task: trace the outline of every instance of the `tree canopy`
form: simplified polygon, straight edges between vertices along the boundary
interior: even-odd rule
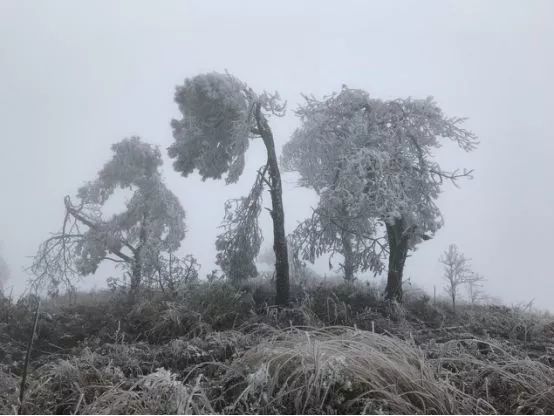
[[[181,120],[173,119],[171,123],[175,140],[168,149],[169,156],[174,159],[174,169],[186,177],[196,169],[202,178],[220,179],[224,174],[227,183],[235,183],[243,172],[245,164],[245,153],[249,146],[249,139],[260,136],[255,113],[257,105],[270,114],[281,115],[285,108],[279,102],[279,95],[265,93],[258,95],[249,87],[231,74],[213,72],[186,79],[183,85],[176,88],[175,100],[182,115]]]

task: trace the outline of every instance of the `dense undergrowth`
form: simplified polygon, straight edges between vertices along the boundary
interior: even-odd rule
[[[361,283],[315,283],[292,286],[294,306],[281,310],[270,305],[273,294],[271,283],[259,278],[238,288],[224,281],[194,283],[176,297],[154,292],[145,293],[140,302],[130,307],[121,292],[82,293],[75,296],[44,300],[29,368],[23,412],[52,414],[269,413],[335,414],[340,413],[417,413],[424,414],[495,413],[549,414],[554,412],[554,318],[517,307],[493,306],[461,306],[455,316],[443,302],[434,303],[421,292],[410,292],[403,306],[384,303],[377,288]],[[0,294],[0,413],[13,414],[19,408],[19,392],[27,342],[32,329],[36,299],[30,296],[14,301]]]

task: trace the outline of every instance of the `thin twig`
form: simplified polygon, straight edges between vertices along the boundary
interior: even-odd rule
[[[31,352],[34,339],[38,323],[39,318],[40,302],[40,297],[37,302],[34,319],[33,328],[28,342],[22,377],[20,388],[20,398],[19,396],[20,404],[18,410],[18,415],[24,414],[23,413],[24,397],[25,391],[28,366],[30,359]]]

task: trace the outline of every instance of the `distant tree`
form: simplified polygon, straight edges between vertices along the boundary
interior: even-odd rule
[[[467,284],[470,279],[475,276],[472,272],[470,266],[470,260],[461,253],[455,244],[451,244],[445,252],[441,256],[439,260],[443,265],[443,278],[446,283],[444,289],[451,300],[454,313],[456,312],[456,302],[458,295],[460,286]]]
[[[300,173],[300,184],[314,189],[320,196],[320,202],[316,212],[333,221],[334,230],[323,233],[322,229],[329,229],[329,220],[324,221],[311,235],[316,256],[330,246],[348,258],[349,245],[362,247],[360,258],[371,259],[358,267],[379,270],[379,261],[385,251],[380,239],[385,237],[388,254],[388,270],[386,297],[390,300],[401,301],[404,265],[409,251],[422,241],[430,238],[442,225],[442,218],[435,202],[439,195],[444,180],[455,182],[462,177],[470,177],[471,171],[445,171],[432,157],[432,150],[441,145],[441,139],[450,139],[466,151],[474,149],[477,143],[476,136],[459,126],[464,119],[446,117],[431,98],[421,100],[401,99],[386,101],[370,98],[366,92],[344,87],[340,92],[320,100],[306,96],[306,102],[297,112],[303,123],[284,148],[283,161],[286,168]]]
[[[304,279],[315,276],[315,272],[307,268],[306,263],[294,255],[295,251],[290,234],[287,238],[288,252],[292,254],[289,258],[289,265],[291,281],[299,282]],[[271,266],[275,265],[275,254],[272,248],[269,247],[260,253],[256,259],[257,264],[263,264]]]
[[[51,292],[56,292],[60,284],[72,289],[76,278],[94,273],[102,262],[111,261],[124,269],[130,279],[129,298],[134,301],[144,279],[149,278],[159,271],[163,256],[176,251],[185,235],[185,213],[178,199],[163,183],[159,169],[162,164],[161,154],[157,148],[143,142],[136,136],[112,145],[113,157],[99,172],[97,178],[80,188],[77,195],[78,203],[74,205],[68,195],[64,198],[65,214],[62,230],[42,243],[31,267],[37,285],[47,284]],[[103,215],[105,204],[117,188],[130,189],[133,193],[131,198],[127,201],[125,210],[108,218]]]
[[[477,273],[471,273],[466,279],[466,283],[467,291],[469,300],[472,306],[481,301],[482,301],[485,296],[482,290],[483,284],[486,280],[483,276]]]
[[[284,216],[281,179],[272,131],[268,122],[269,115],[284,115],[284,105],[280,105],[278,94],[271,95],[267,93],[257,94],[252,89],[232,75],[212,72],[186,79],[184,85],[177,87],[175,99],[182,114],[182,119],[172,121],[174,143],[168,148],[169,156],[175,159],[173,167],[185,177],[196,169],[203,179],[209,178],[218,179],[225,175],[227,183],[237,182],[245,166],[245,154],[251,138],[261,138],[267,150],[267,163],[260,171],[250,195],[246,199],[227,204],[224,222],[224,234],[218,238],[217,247],[219,252],[217,261],[235,280],[243,272],[246,277],[254,273],[253,263],[260,246],[260,238],[257,228],[257,215],[260,211],[259,200],[264,184],[269,187],[272,203],[271,216],[273,221],[276,280],[276,304],[287,305],[289,298],[289,272],[288,255],[284,224]]]
[[[10,276],[10,270],[8,265],[0,252],[0,290],[4,287],[5,283],[9,280]]]

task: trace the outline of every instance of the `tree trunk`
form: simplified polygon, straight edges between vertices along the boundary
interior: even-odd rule
[[[147,238],[147,231],[146,226],[147,214],[144,212],[140,227],[139,242],[135,250],[132,269],[129,296],[129,300],[130,304],[134,304],[136,302],[141,285],[142,281],[142,251],[143,247],[146,242]]]
[[[288,253],[284,222],[284,212],[282,198],[282,188],[281,179],[272,131],[269,126],[265,117],[261,112],[260,104],[256,104],[255,115],[259,132],[266,147],[268,159],[268,169],[270,181],[270,191],[272,203],[271,217],[273,221],[274,241],[273,247],[276,260],[275,268],[276,274],[276,295],[275,304],[282,306],[286,306],[289,302],[289,272]]]
[[[387,284],[385,292],[385,298],[390,301],[402,302],[403,293],[402,284],[404,267],[408,251],[408,244],[409,236],[405,234],[405,228],[403,219],[398,219],[392,224],[386,224],[388,242],[389,246],[389,253]]]
[[[352,243],[350,234],[346,232],[343,232],[341,237],[342,241],[343,249],[344,262],[343,266],[345,275],[344,276],[345,281],[350,282],[354,282],[354,255],[352,247]]]
[[[137,299],[141,278],[142,272],[140,262],[140,260],[136,259],[133,264],[131,273],[130,278],[130,287],[128,295],[128,300],[131,305],[135,303]]]

